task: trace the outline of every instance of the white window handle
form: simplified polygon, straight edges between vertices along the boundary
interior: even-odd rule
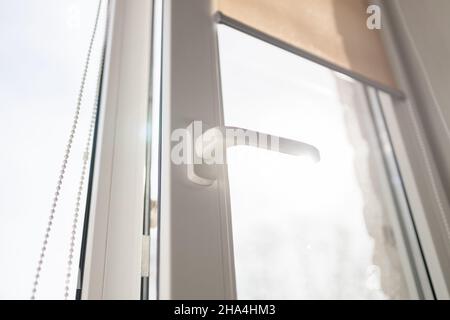
[[[303,142],[250,130],[237,127],[229,127],[215,127],[207,130],[194,141],[192,141],[191,150],[192,157],[194,152],[196,156],[208,164],[224,164],[224,157],[222,151],[226,148],[241,145],[245,145],[296,156],[307,157],[314,162],[320,162],[320,153],[317,148],[309,144]],[[194,167],[196,161],[189,161],[188,166],[188,179],[195,183],[204,186],[212,185],[216,179],[202,177],[196,174]]]
[[[271,135],[247,129],[236,127],[215,127],[208,130],[196,139],[195,144],[196,155],[206,160],[212,160],[214,153],[220,146],[231,147],[241,145],[255,147],[296,156],[306,156],[315,162],[320,161],[320,154],[318,149],[310,144],[286,138]]]

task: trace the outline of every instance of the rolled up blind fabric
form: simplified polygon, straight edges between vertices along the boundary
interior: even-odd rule
[[[366,11],[369,5],[367,0],[216,0],[216,8],[221,14],[286,43],[303,50],[328,62],[393,89],[397,89],[380,36],[379,30],[370,30],[366,25],[369,15]]]

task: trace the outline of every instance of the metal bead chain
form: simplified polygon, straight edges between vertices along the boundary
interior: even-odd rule
[[[59,177],[58,176],[55,194],[52,203],[50,213],[46,230],[45,229],[44,240],[41,249],[32,289],[31,300],[35,299],[40,276],[44,260],[46,250],[51,231],[55,213],[60,194],[61,189],[63,182],[66,169],[78,123],[82,100],[92,51],[92,49],[98,24],[102,0],[99,0],[99,2],[94,27],[92,32],[89,46],[83,72],[76,106],[71,129],[65,151]]]
[[[67,264],[67,271],[65,285],[64,295],[64,299],[67,300],[69,296],[71,272],[72,268],[74,248],[75,246],[76,233],[78,225],[78,220],[82,197],[87,168],[89,162],[92,139],[97,117],[100,88],[101,79],[102,67],[100,67],[98,72],[97,79],[97,91],[95,101],[93,106],[87,139],[83,156],[83,163],[80,177],[76,202],[74,213],[69,247],[69,252]],[[103,66],[103,60],[101,64]]]

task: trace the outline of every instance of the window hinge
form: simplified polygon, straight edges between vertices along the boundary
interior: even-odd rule
[[[141,270],[141,276],[144,277],[149,277],[150,269],[150,236],[148,235],[143,235],[142,237],[142,241]]]

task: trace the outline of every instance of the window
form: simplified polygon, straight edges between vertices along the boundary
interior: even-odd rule
[[[416,295],[411,268],[400,224],[398,202],[405,202],[404,193],[393,194],[390,184],[392,179],[386,168],[373,117],[362,84],[319,65],[228,27],[219,25],[219,44],[225,125],[247,128],[306,142],[318,148],[322,158],[318,164],[305,163],[297,158],[278,153],[246,147],[228,148],[228,165],[235,260],[237,293],[238,298],[249,299],[406,299]]]
[[[211,1],[170,1],[164,8],[161,104],[161,147],[158,294],[163,299],[307,298],[353,298],[358,299],[433,298],[433,292],[413,218],[419,207],[410,168],[406,162],[395,123],[400,120],[394,112],[402,93],[323,60],[226,16],[217,15],[216,24],[211,18]],[[171,161],[171,149],[180,144],[171,137],[174,130],[185,129],[195,121],[203,122],[203,134],[214,132],[212,140],[220,144],[220,133],[232,126],[281,137],[316,147],[322,155],[321,161],[315,165],[292,156],[246,146],[227,148],[227,165],[185,164]],[[346,76],[331,70],[346,72]]]
[[[98,0],[61,1],[45,0],[38,5],[22,0],[0,4],[2,49],[0,53],[0,142],[2,146],[0,205],[1,298],[30,298],[40,252],[45,247],[45,260],[39,265],[36,298],[123,299],[224,299],[247,298],[274,299],[415,299],[449,295],[440,262],[446,260],[437,252],[425,212],[434,198],[419,195],[417,177],[428,179],[428,173],[415,176],[415,167],[409,162],[417,146],[404,138],[405,121],[399,115],[409,113],[398,106],[403,93],[395,87],[376,32],[347,34],[351,30],[342,18],[352,12],[352,23],[365,23],[364,0],[345,8],[343,16],[333,2],[328,4],[329,32],[343,34],[338,61],[284,37],[222,11],[228,1]],[[181,144],[172,137],[199,121],[203,126],[199,136],[213,133],[208,150],[222,142],[219,134],[235,127],[265,133],[272,149],[273,137],[280,137],[282,147],[279,151],[241,145],[223,148],[227,164],[196,163],[209,157],[188,134]],[[289,6],[277,12],[277,29],[289,36],[291,28],[305,28],[298,18],[295,25],[288,23]],[[68,162],[61,188],[57,183],[58,206],[48,230],[48,216],[64,156]],[[346,57],[350,46],[354,57],[362,36],[370,47],[356,69]],[[178,162],[171,157],[173,149],[181,145],[190,160]],[[70,151],[64,154],[73,119],[79,118]],[[88,69],[84,65],[93,29],[95,33]],[[366,64],[373,54],[382,59],[374,65]],[[263,15],[270,14],[272,2],[267,1]],[[47,229],[51,236],[42,244],[42,238]]]

